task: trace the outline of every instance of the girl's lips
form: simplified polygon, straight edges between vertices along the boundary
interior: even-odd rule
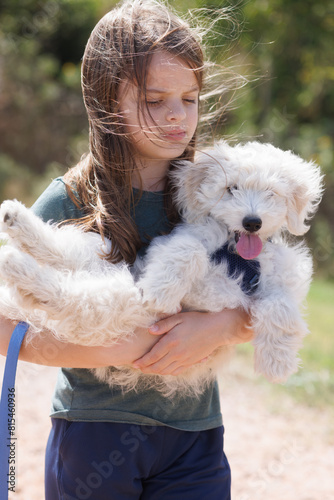
[[[168,133],[165,133],[163,134],[164,138],[169,140],[176,141],[180,141],[186,138],[187,133],[183,130],[179,130],[181,131],[172,131]]]

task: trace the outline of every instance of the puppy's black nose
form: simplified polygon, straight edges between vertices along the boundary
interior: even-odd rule
[[[247,216],[243,218],[242,224],[245,230],[252,233],[260,230],[262,226],[262,221],[260,218],[253,216]]]

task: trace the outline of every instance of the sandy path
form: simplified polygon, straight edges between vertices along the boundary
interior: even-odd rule
[[[237,362],[229,375],[222,380],[222,404],[226,434],[225,449],[230,462],[233,474],[233,500],[334,500],[334,423],[330,415],[326,412],[297,405],[285,396],[273,398],[272,394],[267,385],[257,383],[254,377],[249,371],[240,375],[242,364]],[[16,453],[17,471],[16,492],[10,494],[10,500],[43,500],[43,474],[44,450],[50,426],[48,415],[53,388],[57,370],[55,369],[20,363],[18,374],[17,395],[17,419],[18,437]],[[2,378],[3,360],[1,356],[0,372]]]
[[[233,500],[334,500],[334,427],[333,414],[320,410],[299,405],[286,396],[274,396],[269,385],[257,382],[253,374],[248,372],[247,376],[230,375],[222,385],[222,407],[226,432],[225,449],[232,469],[233,487]]]

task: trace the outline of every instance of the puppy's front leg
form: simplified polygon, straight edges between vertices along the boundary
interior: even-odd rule
[[[265,251],[261,255],[261,276],[259,288],[254,297],[254,303],[251,308],[255,338],[254,342],[255,352],[255,364],[256,370],[266,375],[270,381],[282,382],[298,370],[298,351],[302,344],[303,337],[309,332],[301,313],[301,308],[308,292],[312,274],[312,261],[308,249],[300,244],[294,247],[289,247],[283,244],[267,243]]]
[[[173,314],[177,312],[185,295],[190,292],[194,282],[197,280],[201,280],[208,270],[209,261],[207,251],[198,239],[184,233],[180,232],[164,237],[156,238],[149,248],[145,260],[145,268],[143,274],[138,283],[138,287],[142,290],[144,302],[153,310]]]
[[[300,313],[297,305],[291,296],[279,297],[279,295],[268,296],[259,302],[252,309],[252,325],[254,330],[255,336],[253,343],[255,351],[255,370],[260,373],[264,374],[271,382],[282,382],[286,381],[288,377],[297,371],[299,366],[298,351],[301,347],[303,338],[308,332],[307,326]]]

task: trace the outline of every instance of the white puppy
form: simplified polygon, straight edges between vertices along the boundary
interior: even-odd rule
[[[301,235],[308,231],[304,221],[312,216],[321,198],[322,178],[319,168],[311,162],[306,162],[289,152],[284,152],[270,145],[250,143],[233,147],[222,141],[211,150],[197,155],[195,164],[181,161],[172,176],[177,188],[177,203],[184,220],[169,236],[156,238],[149,247],[144,263],[136,263],[143,271],[137,285],[126,265],[113,265],[102,259],[104,251],[100,238],[68,225],[60,228],[45,224],[19,203],[7,201],[1,206],[0,221],[10,240],[0,253],[0,276],[6,281],[11,298],[9,315],[14,319],[30,319],[39,329],[48,328],[57,338],[85,345],[110,345],[122,337],[131,336],[136,326],[148,326],[162,313],[175,313],[180,306],[187,310],[219,311],[225,308],[243,307],[249,312],[255,335],[255,368],[273,381],[283,381],[298,368],[297,352],[308,329],[299,311],[308,290],[312,274],[312,262],[307,248],[301,243],[290,247],[284,240],[283,234]],[[147,376],[129,367],[103,368],[93,370],[100,380],[121,385],[125,390],[136,387],[139,383],[156,387],[166,395],[191,393],[199,394],[214,376],[229,350],[221,348],[204,363],[196,365],[180,376]],[[10,301],[2,299],[1,312],[5,314]]]
[[[220,141],[213,149],[197,155],[195,165],[189,162],[181,164],[173,174],[174,181],[178,187],[177,204],[185,222],[168,237],[158,238],[150,245],[145,263],[145,271],[138,284],[142,288],[146,302],[149,307],[170,313],[175,312],[180,305],[188,309],[208,311],[219,311],[225,308],[243,307],[249,312],[255,336],[255,369],[274,382],[281,382],[298,369],[297,352],[307,331],[307,327],[300,310],[308,291],[312,275],[312,260],[308,250],[302,243],[290,245],[286,241],[287,234],[302,235],[309,229],[304,222],[313,215],[321,199],[322,187],[322,176],[319,168],[312,162],[306,162],[290,152],[285,152],[268,144],[253,142],[231,147],[224,141]],[[226,243],[227,247],[221,254],[221,262],[211,259]],[[249,261],[248,269],[242,261]]]

